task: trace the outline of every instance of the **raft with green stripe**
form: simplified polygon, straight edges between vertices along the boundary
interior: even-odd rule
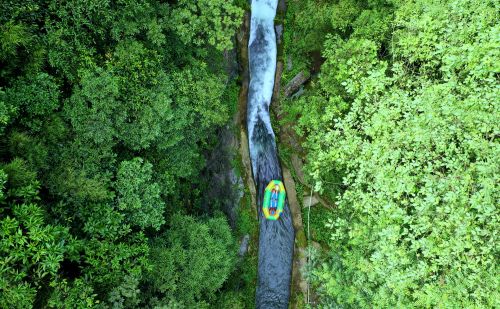
[[[279,180],[271,180],[267,186],[264,193],[264,197],[262,209],[264,214],[265,218],[269,220],[277,220],[280,216],[283,211],[286,197],[286,192],[283,183]],[[273,202],[273,188],[277,194],[277,199]]]

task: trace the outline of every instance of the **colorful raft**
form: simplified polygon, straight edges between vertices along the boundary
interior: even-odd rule
[[[262,208],[265,218],[269,220],[277,220],[283,211],[285,202],[286,192],[283,183],[279,180],[272,180],[268,185],[265,190],[264,195],[263,207]]]

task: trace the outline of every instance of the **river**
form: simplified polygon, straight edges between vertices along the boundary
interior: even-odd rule
[[[253,177],[257,188],[257,201],[259,212],[259,243],[258,276],[256,299],[256,308],[288,308],[294,243],[294,232],[291,213],[287,200],[283,212],[277,221],[266,220],[262,212],[263,193],[269,181],[275,179],[282,180],[282,175],[277,153],[275,138],[270,121],[269,108],[272,96],[276,66],[277,51],[274,21],[278,0],[252,0],[249,45],[249,66],[250,78],[247,109],[247,125],[249,140],[249,146]]]

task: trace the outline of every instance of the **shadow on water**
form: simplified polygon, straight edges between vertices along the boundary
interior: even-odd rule
[[[271,101],[276,65],[276,38],[274,30],[274,19],[276,11],[277,0],[252,0],[252,14],[249,45],[250,79],[247,113],[247,121],[250,153],[252,164],[252,170],[257,189],[257,200],[259,212],[259,224],[260,228],[259,243],[258,278],[256,298],[256,308],[288,308],[290,288],[294,239],[294,232],[291,213],[287,201],[279,220],[275,221],[266,220],[263,215],[261,207],[265,188],[269,182],[274,179],[282,180],[282,176],[277,153],[274,134],[271,126],[269,114],[269,105]]]

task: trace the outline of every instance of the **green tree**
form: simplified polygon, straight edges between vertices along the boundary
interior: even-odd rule
[[[176,304],[214,301],[214,287],[220,287],[232,268],[232,239],[227,224],[220,219],[193,220],[189,228],[200,231],[204,241],[192,243],[192,252],[197,244],[215,251],[212,264],[220,266],[221,272],[211,281],[212,287],[204,286],[188,298],[177,300],[174,293],[168,292],[168,302],[149,278],[154,264],[149,251],[166,249],[154,246],[153,239],[178,228],[169,224],[173,211],[195,214],[194,206],[198,201],[205,153],[212,147],[215,133],[229,119],[230,107],[236,102],[233,82],[229,84],[221,51],[232,47],[232,38],[241,21],[242,10],[231,1],[171,1],[141,0],[67,1],[37,0],[19,1],[7,0],[0,3],[0,168],[0,179],[5,186],[0,198],[0,226],[3,230],[0,251],[5,269],[0,268],[0,307],[88,308],[93,307],[135,308],[146,304],[172,306]],[[170,270],[176,273],[188,272],[184,265]],[[220,262],[225,250],[231,250],[226,261]],[[222,246],[218,246],[216,237],[222,237]],[[191,273],[189,281],[198,279]],[[186,286],[198,283],[185,281]],[[200,271],[208,269],[201,264]]]
[[[390,1],[392,8],[382,1],[373,1],[343,21],[347,32],[338,30],[334,24],[322,47],[324,59],[320,76],[307,95],[292,104],[291,110],[299,117],[298,130],[305,136],[308,153],[307,168],[317,188],[335,198],[337,207],[325,223],[331,231],[330,251],[321,258],[312,273],[312,278],[325,304],[356,308],[388,307],[407,308],[418,307],[489,308],[498,306],[497,233],[500,216],[495,203],[500,196],[498,183],[500,145],[495,135],[498,131],[499,103],[498,73],[499,41],[498,11],[493,1]]]
[[[230,1],[218,0],[204,0],[198,1],[180,0],[173,9],[170,16],[172,20],[171,27],[185,44],[193,43],[196,45],[203,45],[208,44],[215,47],[219,50],[223,50],[232,47],[231,37],[235,30],[240,25],[240,21],[243,15],[243,10],[239,7]]]
[[[16,114],[23,114],[19,122],[34,132],[42,130],[42,122],[59,107],[59,99],[60,93],[59,86],[53,77],[45,73],[39,73],[34,76],[16,80],[11,87],[6,90],[5,97],[6,104],[10,105],[10,109],[16,111]]]
[[[37,195],[40,187],[40,183],[36,178],[36,172],[31,169],[23,159],[15,158],[10,163],[1,167],[7,176],[6,187],[7,187],[6,194],[9,201],[24,202],[28,203],[36,201],[39,199]]]
[[[169,223],[171,227],[169,231],[153,240],[151,250],[150,258],[153,267],[146,278],[150,285],[150,293],[159,297],[159,304],[167,305],[170,301],[175,300],[188,307],[197,306],[206,306],[217,290],[221,288],[223,283],[227,279],[235,264],[236,250],[235,243],[226,219],[222,217],[211,218],[205,221],[199,221],[189,216],[175,214]]]
[[[69,236],[67,229],[61,226],[44,225],[44,211],[35,204],[22,204],[13,206],[11,215],[4,216],[0,222],[0,254],[2,262],[0,269],[0,306],[6,308],[27,308],[32,306],[39,290],[44,289],[46,284],[54,281],[66,250],[66,242]]]
[[[140,158],[135,158],[130,161],[123,161],[120,165],[117,176],[116,185],[117,193],[118,209],[125,214],[126,222],[134,226],[138,226],[143,228],[151,227],[158,230],[164,222],[163,216],[163,212],[165,205],[160,196],[160,189],[159,185],[151,180],[152,176],[152,164],[145,162]]]

